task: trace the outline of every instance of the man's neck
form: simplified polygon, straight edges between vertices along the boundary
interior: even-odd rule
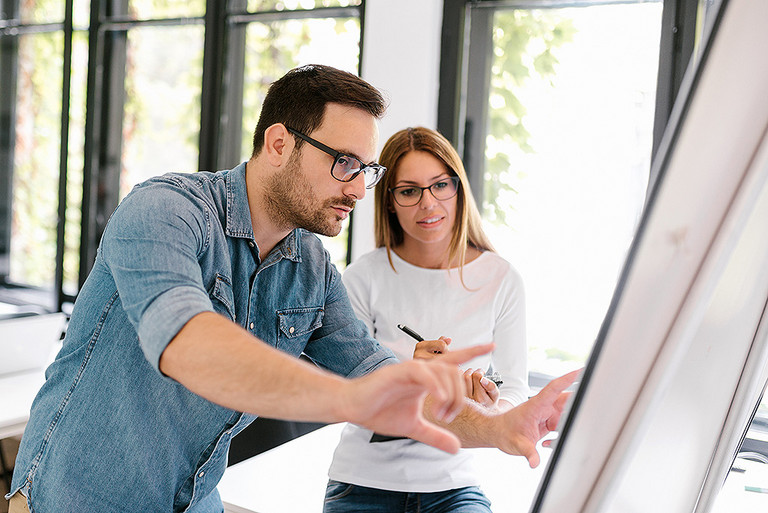
[[[258,159],[251,158],[246,165],[246,186],[248,197],[248,201],[255,243],[259,250],[260,259],[264,259],[274,247],[292,231],[293,227],[278,226],[265,210],[265,197],[267,193],[263,187],[264,180],[259,180],[259,175],[262,171]]]

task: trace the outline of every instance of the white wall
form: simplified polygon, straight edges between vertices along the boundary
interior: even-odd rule
[[[436,128],[439,81],[440,43],[442,24],[443,0],[367,0],[365,4],[365,27],[362,63],[362,77],[381,91],[389,102],[388,110],[380,124],[379,151],[387,138],[402,128],[419,125]],[[373,194],[369,191],[365,199],[359,202],[355,210],[353,231],[352,260],[374,248],[373,227]]]

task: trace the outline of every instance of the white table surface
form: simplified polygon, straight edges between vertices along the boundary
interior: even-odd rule
[[[745,472],[730,472],[722,489],[718,495],[712,510],[713,513],[725,513],[764,512],[768,511],[768,464],[737,458],[734,467],[739,467]],[[747,488],[753,489],[759,488],[765,492],[748,491]]]
[[[29,418],[30,409],[34,398],[45,380],[44,369],[21,373],[0,377],[0,439],[21,435]]]
[[[327,480],[327,472],[344,424],[334,424],[320,429],[230,467],[226,471],[218,487],[227,513],[248,513],[321,512]],[[527,513],[552,450],[540,447],[541,463],[536,469],[531,469],[522,457],[509,456],[495,449],[471,449],[477,453],[479,466],[483,469],[482,488],[491,501],[495,511],[507,513]]]

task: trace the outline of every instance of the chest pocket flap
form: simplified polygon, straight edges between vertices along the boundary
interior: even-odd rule
[[[302,352],[313,331],[322,326],[322,322],[324,311],[322,307],[308,307],[306,308],[296,308],[281,310],[277,311],[279,327],[278,338],[278,348],[284,351],[297,355]]]
[[[218,273],[213,286],[209,291],[209,295],[212,300],[214,310],[219,313],[228,316],[231,320],[236,321],[234,301],[234,296],[230,279]]]

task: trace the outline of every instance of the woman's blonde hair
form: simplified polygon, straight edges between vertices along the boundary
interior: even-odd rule
[[[482,228],[481,217],[471,192],[465,169],[457,152],[446,138],[436,131],[422,127],[405,128],[391,136],[384,145],[379,162],[388,169],[375,189],[375,235],[377,247],[386,247],[389,261],[394,270],[391,254],[392,248],[399,246],[404,241],[404,233],[394,210],[393,199],[389,189],[396,185],[398,163],[403,156],[412,151],[426,152],[433,156],[445,166],[448,173],[459,178],[459,184],[457,196],[457,215],[449,248],[448,263],[459,261],[459,271],[461,275],[468,245],[482,251],[495,251]]]

